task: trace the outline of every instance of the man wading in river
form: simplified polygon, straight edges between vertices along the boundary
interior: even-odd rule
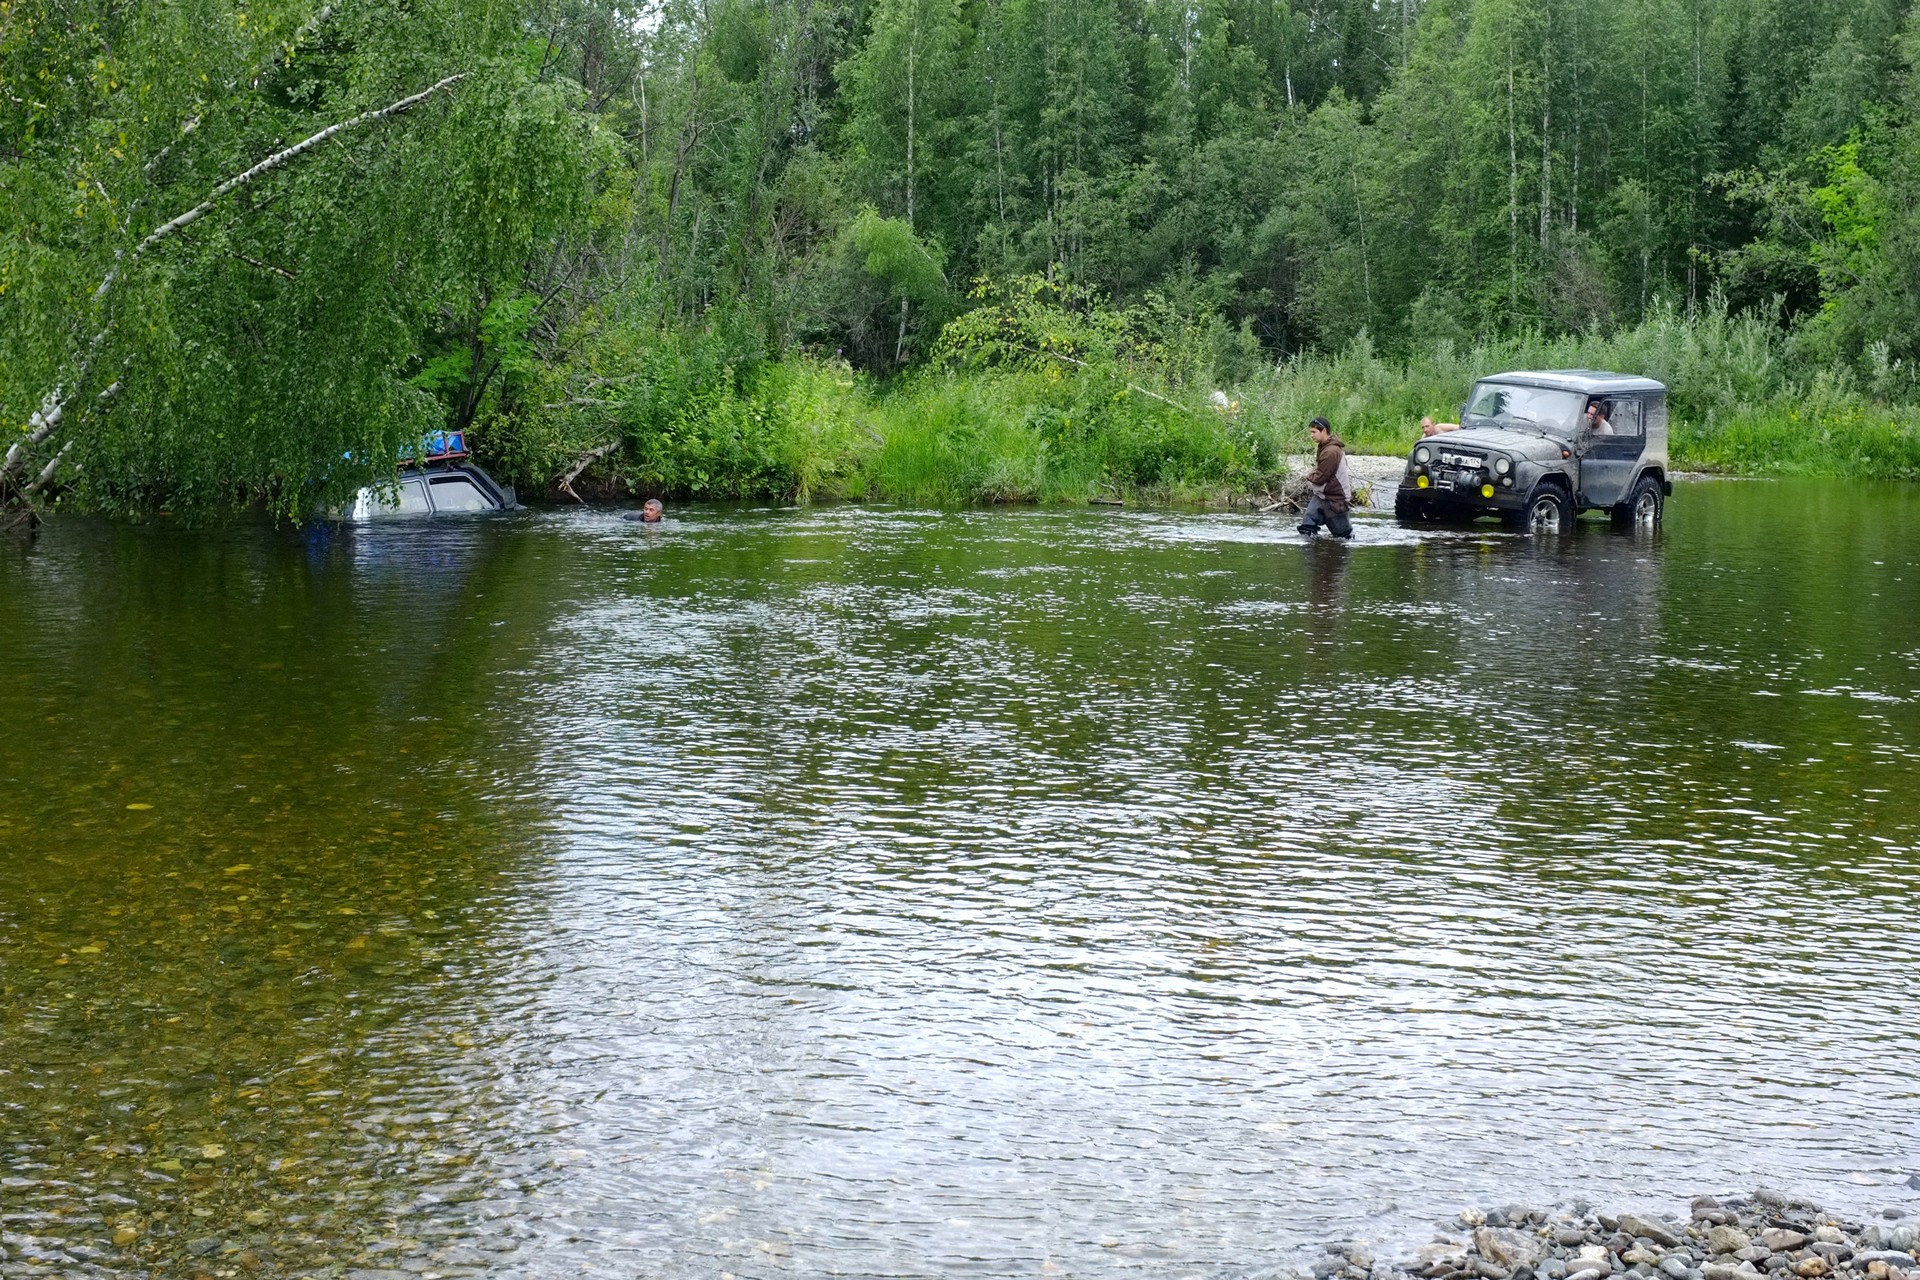
[[[1310,433],[1317,451],[1315,467],[1305,478],[1314,495],[1297,529],[1305,536],[1314,537],[1323,523],[1336,538],[1350,539],[1353,531],[1348,516],[1350,470],[1346,465],[1343,442],[1332,434],[1330,424],[1324,417],[1317,417],[1310,423]]]

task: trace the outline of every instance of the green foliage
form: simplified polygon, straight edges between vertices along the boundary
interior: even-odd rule
[[[905,220],[881,217],[870,207],[862,209],[848,230],[851,248],[859,255],[867,272],[898,298],[924,307],[939,306],[946,301],[947,285],[940,252],[919,239]]]
[[[1216,349],[1236,347],[1234,340],[1215,338],[1209,319],[1185,315],[1156,294],[1135,307],[1119,308],[1103,303],[1094,291],[1034,275],[1006,281],[978,280],[970,293],[974,305],[943,329],[934,354],[936,362],[957,368],[1019,368],[1058,377],[1063,366],[1122,380],[1132,377],[1172,386],[1186,383]]]
[[[470,426],[485,458],[533,489],[600,449],[602,478],[681,493],[1046,497],[1106,484],[1162,492],[1259,478],[1314,411],[1383,444],[1497,364],[1603,364],[1670,377],[1692,441],[1717,441],[1827,387],[1833,466],[1905,465],[1854,422],[1904,422],[1920,359],[1920,20],[1903,0],[1205,0],[1179,7],[1100,0],[874,0],[873,4],[667,0],[640,23],[625,0],[433,0],[320,7],[291,0],[0,0],[0,426],[13,444],[43,404],[71,402],[71,419],[0,483],[4,502],[65,445],[64,500],[106,511],[215,513],[262,501],[289,518],[383,473],[415,432],[446,422]],[[400,117],[352,127],[137,255],[143,237],[276,149],[460,72],[466,78]],[[1789,445],[1780,430],[1755,426],[1729,459]],[[1239,416],[1208,407],[1214,388],[1244,388]]]
[[[0,311],[0,345],[22,354],[0,373],[0,420],[17,429],[53,387],[77,383],[71,499],[97,509],[133,513],[164,507],[183,516],[210,515],[261,502],[292,518],[388,473],[401,447],[444,416],[415,378],[441,316],[485,313],[486,280],[519,277],[532,250],[575,217],[587,185],[576,89],[533,81],[520,59],[516,6],[422,0],[405,12],[342,5],[311,26],[313,9],[199,1],[188,5],[85,6],[94,40],[6,45],[9,70],[50,84],[92,74],[88,95],[27,110],[32,149],[8,163],[0,193],[0,275],[11,298]],[[140,239],[279,147],[422,90],[455,71],[466,78],[400,117],[359,125],[220,201],[200,220],[135,255]],[[507,351],[498,311],[488,323],[494,353]],[[102,403],[93,398],[111,383],[119,393]]]

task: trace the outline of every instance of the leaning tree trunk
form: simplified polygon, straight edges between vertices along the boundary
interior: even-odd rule
[[[342,133],[398,116],[467,77],[465,71],[446,77],[425,90],[326,127],[303,140],[272,154],[243,172],[218,184],[206,199],[157,227],[117,260],[91,296],[95,308],[107,302],[117,284],[157,246],[212,212],[223,199],[317,148]],[[29,420],[26,434],[10,447],[0,463],[0,517],[19,517],[51,482],[75,443],[70,434],[30,484],[19,483],[35,452],[64,428],[72,429],[68,414],[87,381],[110,333],[110,325],[98,329],[62,380],[48,391]],[[117,380],[98,396],[100,404],[112,399],[122,385]]]

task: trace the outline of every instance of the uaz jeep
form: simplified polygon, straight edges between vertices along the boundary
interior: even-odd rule
[[[1659,525],[1672,486],[1668,478],[1666,387],[1652,379],[1586,370],[1504,373],[1477,382],[1461,412],[1459,429],[1423,438],[1412,451],[1395,499],[1395,515],[1404,520],[1460,520],[1495,514],[1516,527],[1539,533],[1566,532],[1582,510],[1606,510],[1617,523],[1648,527]]]

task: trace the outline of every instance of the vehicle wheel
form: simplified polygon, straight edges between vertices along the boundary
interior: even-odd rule
[[[1421,521],[1430,518],[1424,505],[1411,498],[1406,493],[1396,492],[1394,506],[1394,512],[1396,519],[1404,521]]]
[[[1664,490],[1660,481],[1652,475],[1645,475],[1637,482],[1627,500],[1612,510],[1614,523],[1619,527],[1643,530],[1655,529],[1662,523],[1664,508]]]
[[[1534,490],[1526,505],[1513,522],[1518,529],[1529,534],[1551,536],[1571,532],[1574,522],[1574,510],[1564,491],[1556,486],[1543,484]]]

